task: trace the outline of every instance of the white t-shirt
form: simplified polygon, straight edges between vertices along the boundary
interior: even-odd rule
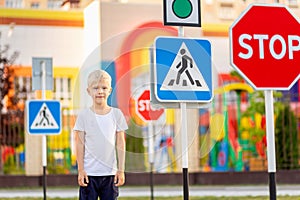
[[[128,129],[128,127],[124,116],[120,109],[112,107],[109,113],[103,115],[99,115],[95,113],[89,108],[83,110],[78,114],[73,131],[82,131],[86,133],[84,137],[85,141],[84,164],[84,168],[88,175],[93,176],[102,176],[115,175],[117,170],[116,147],[115,149],[116,135],[117,131],[124,131]]]

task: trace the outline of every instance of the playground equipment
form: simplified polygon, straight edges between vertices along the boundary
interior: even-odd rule
[[[241,100],[242,92],[251,93],[253,92],[253,89],[248,85],[244,83],[230,83],[219,88],[215,90],[215,99],[214,104],[219,103],[220,106],[212,112],[211,120],[210,121],[211,141],[214,145],[211,151],[210,156],[210,166],[213,171],[229,171],[227,170],[242,171],[246,167],[243,161],[243,152],[246,148],[247,144],[247,140],[242,139],[241,134],[238,127],[241,123]],[[220,127],[220,124],[216,126],[216,121],[219,123],[225,122],[224,123],[221,131],[219,131],[220,134],[216,135],[216,128]],[[235,102],[228,101],[235,98]]]

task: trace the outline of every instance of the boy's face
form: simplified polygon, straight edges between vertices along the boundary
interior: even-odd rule
[[[102,77],[98,83],[95,83],[88,87],[88,94],[93,98],[93,102],[96,104],[99,104],[106,103],[109,96],[112,90],[111,85],[108,79],[104,79]]]

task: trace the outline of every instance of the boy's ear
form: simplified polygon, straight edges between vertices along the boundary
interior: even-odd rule
[[[88,87],[87,89],[86,89],[88,94],[90,95],[90,91]]]

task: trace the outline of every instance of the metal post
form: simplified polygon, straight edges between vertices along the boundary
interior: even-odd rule
[[[266,89],[265,94],[266,124],[267,144],[267,154],[268,164],[269,182],[269,186],[270,200],[276,200],[276,176],[275,178],[276,172],[276,162],[275,147],[275,143],[274,122],[274,108],[273,95],[273,91],[271,90],[267,90]]]
[[[150,164],[150,186],[151,200],[154,200],[154,184],[153,169],[153,165],[155,164],[151,163]]]
[[[46,200],[46,187],[47,185],[46,180],[47,182],[46,175],[47,157],[47,138],[45,134],[43,135],[42,136],[42,154],[43,172],[43,190],[44,200]],[[42,100],[46,100],[46,66],[45,61],[43,61],[41,62],[42,72]]]
[[[181,113],[181,126],[182,150],[182,164],[183,182],[183,186],[184,200],[188,200],[189,198],[189,190],[188,163],[188,144],[187,125],[187,112],[186,103],[180,103]]]
[[[154,200],[154,180],[153,175],[154,157],[154,139],[153,122],[151,119],[148,123],[148,136],[149,134],[148,145],[149,160],[150,168],[150,184],[151,200]]]
[[[189,190],[188,163],[188,145],[187,126],[187,106],[185,102],[181,102],[180,104],[181,114],[181,127],[182,147],[182,163],[183,183],[183,194],[184,200],[189,200]],[[180,37],[184,37],[184,30],[183,26],[179,26],[178,29],[178,36]]]

